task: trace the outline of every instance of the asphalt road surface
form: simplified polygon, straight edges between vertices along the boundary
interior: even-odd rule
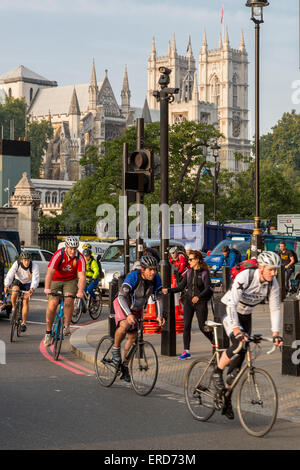
[[[45,330],[45,299],[40,290],[31,304],[29,330],[13,343],[9,342],[10,323],[4,318],[0,317],[0,338],[6,344],[6,365],[0,365],[0,449],[102,449],[103,458],[112,455],[112,450],[125,450],[129,452],[135,450],[193,450],[195,455],[199,457],[199,451],[213,449],[270,449],[275,450],[300,449],[300,426],[286,421],[278,421],[269,435],[263,438],[255,438],[247,435],[240,425],[238,419],[230,421],[216,413],[208,423],[200,423],[192,419],[187,410],[182,396],[156,389],[147,397],[139,397],[133,390],[129,384],[125,384],[118,379],[111,388],[105,389],[98,384],[91,366],[75,357],[69,348],[68,341],[64,341],[61,360],[56,364],[43,346],[42,341]],[[84,317],[82,323],[86,322],[90,318]]]

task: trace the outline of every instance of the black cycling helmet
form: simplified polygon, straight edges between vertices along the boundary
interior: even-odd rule
[[[22,261],[20,260],[26,259],[31,260],[31,255],[30,253],[26,251],[22,251],[19,256],[19,260]]]
[[[143,268],[148,268],[157,270],[157,262],[155,258],[154,257],[149,255],[144,255],[146,256],[142,256],[140,260],[140,266]]]
[[[87,248],[83,250],[83,255],[86,256],[91,256],[92,254],[92,252],[90,248]]]

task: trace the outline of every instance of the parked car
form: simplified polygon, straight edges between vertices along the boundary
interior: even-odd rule
[[[113,278],[117,278],[121,275],[124,275],[124,245],[123,240],[119,240],[112,243],[108,249],[105,252],[102,258],[101,263],[102,268],[104,275],[101,286],[104,294],[108,292],[109,288],[109,284]],[[130,241],[130,247],[129,251],[130,259],[130,266],[132,267],[134,262],[136,261],[136,241]],[[144,240],[147,246],[155,249],[160,253],[160,240]],[[170,240],[169,245],[172,246],[178,246],[184,250],[184,243],[174,240]]]
[[[38,264],[40,272],[40,283],[44,283],[48,267],[49,262],[51,259],[53,255],[53,253],[49,251],[38,248],[30,247],[25,247],[24,250],[25,251],[29,252],[31,255],[32,261],[34,261]]]

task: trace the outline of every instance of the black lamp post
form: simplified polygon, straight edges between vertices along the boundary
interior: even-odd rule
[[[211,150],[213,151],[214,163],[214,176],[213,185],[214,193],[214,205],[213,216],[213,220],[216,221],[216,209],[217,189],[217,172],[218,174],[217,163],[218,153],[221,147],[218,144],[217,140],[216,139],[215,143],[210,146]]]
[[[259,140],[260,136],[259,131],[259,77],[259,56],[260,34],[260,24],[264,22],[263,17],[263,8],[269,5],[268,0],[248,0],[246,4],[247,7],[251,7],[251,19],[255,24],[255,36],[256,40],[255,43],[255,146],[256,150],[255,154],[256,182],[256,193],[255,197],[256,201],[256,208],[254,220],[254,228],[251,240],[250,251],[251,249],[251,257],[257,257],[258,254],[264,250],[264,240],[261,231],[260,206],[259,177],[259,159],[260,155]]]

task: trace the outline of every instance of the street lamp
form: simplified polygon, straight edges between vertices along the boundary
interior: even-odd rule
[[[260,34],[260,24],[264,22],[263,17],[263,8],[269,5],[268,0],[248,0],[246,4],[247,7],[251,7],[251,12],[252,14],[251,19],[255,24],[255,98],[255,150],[256,186],[256,193],[255,197],[256,201],[256,208],[254,220],[254,228],[251,240],[250,250],[251,252],[251,257],[257,257],[259,253],[263,251],[264,247],[264,240],[261,231],[260,208],[259,176],[259,158],[260,154],[259,139],[260,138],[259,131],[259,64],[259,56]]]
[[[216,209],[217,189],[217,163],[218,153],[221,147],[218,145],[218,141],[216,140],[210,147],[213,152],[214,162],[214,178],[213,182],[214,194],[214,205],[213,216],[213,220],[216,221]]]

